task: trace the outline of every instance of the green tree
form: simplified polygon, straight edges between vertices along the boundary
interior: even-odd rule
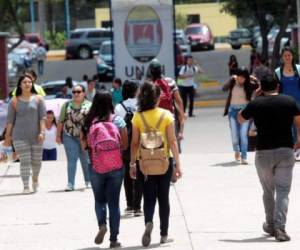
[[[280,41],[283,36],[288,24],[292,21],[295,16],[296,5],[296,1],[290,0],[245,0],[241,1],[233,0],[225,0],[223,10],[229,13],[238,17],[253,17],[257,22],[260,28],[261,35],[262,39],[262,56],[268,60],[268,41],[267,37],[269,32],[275,25],[279,25],[279,32],[276,37],[274,45],[273,52],[271,60],[271,68],[274,68],[277,64],[279,60]]]
[[[185,15],[184,17],[184,15],[180,13],[176,13],[176,28],[179,29],[183,29],[185,28],[187,24],[187,19]]]
[[[12,46],[9,50],[9,52],[19,45],[24,39],[24,18],[26,14],[23,7],[26,2],[28,1],[23,0],[22,2],[21,0],[17,1],[18,0],[12,1],[0,0],[0,13],[1,19],[0,26],[0,30],[9,32],[14,31],[18,34],[20,38],[18,42]]]

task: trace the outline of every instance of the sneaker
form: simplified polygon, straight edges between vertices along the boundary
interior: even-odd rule
[[[235,152],[235,159],[236,161],[240,161],[240,152]]]
[[[274,236],[275,235],[274,226],[271,225],[265,222],[263,224],[263,231],[270,235],[270,236]]]
[[[68,183],[67,187],[65,188],[65,192],[69,192],[74,191],[74,186],[72,184]]]
[[[37,181],[33,181],[32,184],[32,188],[34,193],[36,193],[38,191],[39,183]]]
[[[291,240],[290,236],[288,235],[284,229],[275,229],[275,239],[280,242],[289,241]]]
[[[31,193],[31,191],[29,187],[24,187],[23,194],[26,195]]]
[[[102,243],[105,235],[107,231],[107,229],[106,225],[102,225],[99,227],[99,231],[95,238],[94,242],[96,243],[94,244],[98,244],[98,245]]]
[[[143,214],[142,210],[141,209],[138,209],[134,210],[134,216],[137,217],[144,215]]]
[[[117,241],[111,241],[110,246],[110,248],[117,248],[121,247],[121,243]]]
[[[149,246],[151,242],[151,235],[153,227],[153,223],[151,222],[150,222],[146,223],[146,224],[144,233],[142,237],[142,245],[145,247]]]
[[[131,207],[127,207],[124,211],[125,214],[130,214],[134,212],[134,209]]]
[[[248,165],[248,163],[246,159],[241,159],[241,164],[244,165]]]
[[[168,243],[168,236],[161,236],[161,238],[160,243],[163,244]]]
[[[85,185],[86,189],[92,188],[91,187],[90,182],[87,182],[86,180]]]

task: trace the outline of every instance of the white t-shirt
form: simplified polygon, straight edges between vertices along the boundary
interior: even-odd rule
[[[56,135],[57,127],[55,125],[51,125],[53,126],[48,130],[46,127],[45,132],[45,139],[43,144],[43,148],[46,149],[52,149],[56,148]]]
[[[194,78],[198,71],[199,71],[197,67],[193,65],[191,66],[185,65],[181,67],[179,74],[180,76],[184,75],[188,75],[190,77],[183,79],[182,78],[182,82],[181,86],[188,87],[194,86]]]
[[[137,110],[137,99],[135,98],[130,98],[122,102],[126,108],[133,112],[136,112]],[[114,111],[116,115],[120,116],[120,117],[124,118],[126,114],[126,111],[121,104],[117,104]]]

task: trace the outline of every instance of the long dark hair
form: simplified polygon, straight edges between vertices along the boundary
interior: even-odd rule
[[[53,115],[53,119],[54,118],[52,122],[52,126],[54,124],[57,128],[57,124],[55,116],[53,110],[49,110],[45,113],[48,115],[49,114]]]
[[[233,62],[238,63],[237,60],[236,56],[232,54],[233,55],[230,55],[228,64],[231,64]]]
[[[246,96],[246,98],[249,102],[251,99],[252,94],[253,90],[253,87],[251,86],[250,75],[250,74],[247,68],[245,67],[241,67],[236,70],[236,74],[237,76],[241,76],[245,78],[245,81],[243,85]]]
[[[31,77],[28,75],[23,75],[19,77],[16,91],[16,96],[18,96],[22,95],[22,90],[21,85],[22,81],[26,78],[30,79],[32,82],[32,84],[31,93],[36,94],[37,94],[36,90],[35,90],[33,81],[32,77]]]
[[[292,63],[295,70],[295,57],[294,52],[291,47],[287,46],[286,46],[282,49],[281,54],[281,59],[283,56],[284,52],[289,52],[291,53],[293,58]],[[282,61],[282,68],[284,64]]]
[[[146,110],[154,109],[160,96],[160,88],[158,85],[154,84],[151,82],[146,81],[141,87],[140,92],[138,96],[138,111],[141,112],[148,111]]]
[[[112,98],[111,94],[107,91],[97,91],[93,99],[92,105],[86,117],[85,122],[83,128],[83,132],[86,136],[95,118],[99,121],[108,121],[110,117],[111,114],[114,114],[114,110],[112,102]]]

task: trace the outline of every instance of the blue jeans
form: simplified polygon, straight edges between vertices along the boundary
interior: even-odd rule
[[[75,182],[75,178],[77,166],[77,161],[79,157],[81,164],[85,182],[90,182],[90,180],[88,170],[88,152],[81,149],[80,140],[78,137],[74,137],[70,136],[65,133],[63,133],[63,142],[67,158],[67,160],[68,184],[73,186],[74,188]]]
[[[43,155],[42,160],[44,161],[57,160],[57,149],[55,148],[51,149],[43,149]]]
[[[274,225],[275,228],[285,229],[286,220],[288,209],[289,197],[288,197],[291,187],[294,163],[295,161],[293,152],[293,148],[276,148],[278,149],[266,150],[258,150],[256,153],[255,163],[257,171],[261,184],[263,188],[263,199],[266,217],[266,222],[270,225]]]
[[[38,60],[38,73],[39,75],[43,75],[44,73],[44,60]]]
[[[229,125],[230,125],[232,141],[233,149],[236,152],[241,152],[241,158],[243,159],[247,159],[248,143],[248,132],[250,124],[250,122],[248,121],[242,124],[238,123],[237,116],[240,110],[241,110],[246,106],[242,105],[240,106],[231,106],[230,105],[228,114],[229,120]]]
[[[124,176],[124,166],[121,169],[102,174],[96,172],[90,164],[89,166],[91,180],[91,184],[94,195],[95,201],[95,210],[98,222],[98,226],[106,224],[107,212],[106,206],[108,205],[109,213],[110,237],[110,241],[116,241],[119,233],[120,219],[120,209],[119,202],[120,194],[122,183]]]

